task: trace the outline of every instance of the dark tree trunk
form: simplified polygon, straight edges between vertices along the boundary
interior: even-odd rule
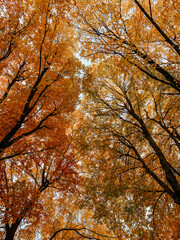
[[[20,223],[21,223],[22,218],[19,218],[15,221],[17,222],[14,222],[10,227],[8,223],[6,226],[6,236],[4,240],[13,240],[14,238],[14,236]]]

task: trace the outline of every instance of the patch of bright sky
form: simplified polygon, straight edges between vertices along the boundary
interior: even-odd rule
[[[152,219],[152,217],[151,219],[149,215],[153,214],[152,213],[151,207],[147,207],[145,210],[145,218],[149,223]]]
[[[84,63],[85,67],[87,67],[91,65],[93,63],[91,61],[82,57],[81,57],[79,53],[75,53],[75,57],[77,57],[82,63],[83,65]],[[79,95],[79,96],[80,103],[82,99],[83,101],[84,96],[83,92],[82,94],[81,92]],[[84,73],[85,72],[81,71],[79,77],[82,79],[84,75]],[[77,110],[80,109],[81,105],[82,104],[78,104],[76,108]],[[82,90],[82,85],[81,88]]]
[[[7,11],[8,10],[4,7],[6,6],[1,6],[0,9],[0,16],[3,17],[4,17]]]
[[[93,63],[91,61],[83,57],[81,57],[79,53],[75,53],[75,55],[82,63],[83,64],[87,67],[91,65]]]

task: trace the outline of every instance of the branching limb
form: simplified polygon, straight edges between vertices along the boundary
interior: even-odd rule
[[[79,235],[85,239],[89,239],[100,240],[100,238],[116,239],[120,237],[121,236],[115,237],[113,237],[97,233],[96,232],[91,230],[87,228],[83,228],[85,227],[81,228],[63,228],[57,231],[53,234],[49,240],[51,240],[59,233],[63,231],[73,231],[77,233]],[[81,231],[87,231],[96,235],[99,237],[101,238],[87,236],[81,233]]]

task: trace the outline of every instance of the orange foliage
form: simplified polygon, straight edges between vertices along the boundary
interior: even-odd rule
[[[65,195],[75,193],[78,180],[77,167],[71,147],[71,135],[69,129],[72,123],[71,119],[71,115],[75,108],[78,99],[79,89],[79,83],[78,74],[81,64],[74,56],[72,48],[74,43],[72,38],[73,30],[69,26],[67,16],[72,3],[71,1],[39,1],[3,1],[1,12],[1,22],[0,61],[0,69],[1,73],[0,78],[1,83],[0,96],[0,163],[1,215],[1,223],[4,228],[2,235],[5,233],[5,240],[13,239],[20,225],[41,222],[46,214],[45,205],[43,202],[47,192],[52,191],[51,198],[49,201],[53,200],[57,193],[53,192],[53,188]]]
[[[86,183],[86,199],[82,203],[84,207],[94,207],[94,218],[100,222],[105,223],[114,230],[119,229],[129,239],[159,239],[168,239],[172,238],[171,232],[172,224],[179,212],[180,198],[180,175],[179,166],[180,136],[179,132],[180,128],[179,122],[180,114],[180,81],[179,77],[180,37],[179,19],[180,8],[176,1],[153,1],[127,0],[99,1],[89,0],[77,2],[83,7],[78,8],[80,14],[76,20],[79,25],[79,34],[83,43],[81,54],[93,62],[84,78],[84,101],[81,110],[86,117],[83,128],[79,128],[79,135],[77,139],[79,154],[83,166],[88,175],[88,179]]]

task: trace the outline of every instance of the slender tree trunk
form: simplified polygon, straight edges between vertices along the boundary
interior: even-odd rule
[[[6,236],[4,240],[13,240],[14,238],[14,236],[20,223],[21,223],[22,218],[18,218],[15,223],[13,223],[10,227],[8,223],[6,226]]]

